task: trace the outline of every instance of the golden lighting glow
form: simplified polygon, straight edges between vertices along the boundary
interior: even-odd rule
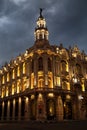
[[[73,58],[74,57],[77,57],[77,53],[72,53]]]
[[[45,75],[45,85],[48,85],[48,75]]]
[[[70,90],[70,84],[71,83],[67,82],[67,90]]]
[[[36,97],[33,95],[31,95],[31,99],[34,99]]]
[[[21,83],[19,79],[17,82],[17,93],[21,92],[20,91],[20,87]]]
[[[9,73],[8,72],[7,75],[7,83],[10,79]]]
[[[41,54],[45,51],[41,50],[37,50],[38,55],[39,54]]]
[[[83,99],[83,96],[82,95],[78,95],[78,99],[81,100]]]
[[[2,80],[2,84],[6,83],[5,82],[5,79],[3,75]]]
[[[85,60],[87,61],[87,56],[85,56]]]
[[[38,101],[42,101],[42,97],[43,98],[41,93],[39,93],[38,97]]]
[[[56,77],[57,80],[56,81],[57,86],[60,86],[61,85],[60,81],[60,77]]]
[[[71,99],[70,95],[66,95],[66,99]]]
[[[5,87],[3,87],[2,90],[2,99],[5,95]]]
[[[12,74],[12,79],[15,79],[15,69],[13,69]]]
[[[17,57],[19,58],[19,61],[21,61],[21,56]]]
[[[14,95],[15,89],[15,87],[13,83],[12,85],[12,95]]]
[[[38,74],[38,87],[41,88],[44,86],[44,82],[43,71],[39,71]]]
[[[57,46],[56,51],[56,53],[59,53],[59,48]]]
[[[48,96],[49,97],[54,97],[54,94],[53,93],[49,93]]]
[[[3,67],[4,71],[7,71],[7,68],[5,67]]]
[[[32,73],[31,76],[31,89],[35,88],[34,87],[34,73]]]
[[[15,106],[15,99],[13,99],[13,106]]]
[[[66,71],[68,72],[69,71],[68,62],[66,65]]]
[[[9,93],[8,87],[6,87],[6,96],[8,96],[8,91]]]
[[[52,72],[48,72],[48,86],[49,88],[53,88],[53,83]]]
[[[27,73],[26,72],[26,65],[24,61],[23,66],[23,74]]]
[[[20,76],[20,67],[18,65],[17,72],[17,76]]]
[[[19,97],[19,105],[21,102],[21,97]]]
[[[82,91],[84,92],[85,91],[85,87],[83,83],[82,85]]]
[[[76,83],[78,82],[77,78],[74,78],[73,76],[73,82]]]
[[[10,106],[10,101],[8,99],[8,109]]]

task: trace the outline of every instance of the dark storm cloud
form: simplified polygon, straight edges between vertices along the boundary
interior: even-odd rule
[[[87,13],[86,15],[87,9],[87,0],[0,0],[0,64],[2,65],[5,61],[9,61],[11,58],[15,57],[20,54],[18,53],[23,53],[27,48],[31,47],[34,43],[34,30],[36,25],[36,21],[39,15],[39,9],[40,7],[44,8],[43,14],[46,19],[49,32],[49,39],[50,43],[55,44],[60,44],[61,41],[65,47],[68,47],[69,45],[74,46],[72,45],[77,44],[82,51],[83,48],[86,52],[87,54],[87,44],[86,46],[87,38]]]

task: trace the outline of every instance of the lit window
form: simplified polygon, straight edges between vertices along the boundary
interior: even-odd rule
[[[5,87],[3,87],[2,90],[2,99],[5,95]]]
[[[57,76],[56,81],[57,86],[60,86],[60,77],[58,77]]]
[[[49,88],[53,88],[53,82],[52,73],[50,73],[52,72],[48,73],[48,86]]]
[[[3,75],[2,80],[2,84],[6,83],[5,82],[5,77]]]
[[[10,80],[9,73],[7,73],[7,82]]]
[[[13,83],[12,85],[12,95],[14,95],[15,89],[15,87]]]
[[[17,76],[20,76],[20,67],[18,65],[17,72]]]
[[[26,70],[26,65],[24,61],[23,66],[23,74],[25,74]]]
[[[12,75],[12,79],[15,79],[15,69],[13,69]]]
[[[20,91],[20,87],[21,83],[19,79],[17,82],[17,93],[21,92]]]
[[[6,96],[8,96],[9,90],[7,86],[6,89]]]

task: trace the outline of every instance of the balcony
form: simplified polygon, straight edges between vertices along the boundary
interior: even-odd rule
[[[75,93],[69,90],[65,90],[61,88],[57,87],[53,88],[47,88],[47,86],[43,88],[35,88],[31,89],[27,88],[26,90],[19,93],[15,93],[14,95],[10,95],[6,97],[5,95],[2,99],[1,97],[0,100],[6,100],[10,99],[24,96],[28,96],[32,94],[41,93],[45,94],[43,93],[47,94],[52,93],[60,95],[61,94],[66,94],[75,95]]]

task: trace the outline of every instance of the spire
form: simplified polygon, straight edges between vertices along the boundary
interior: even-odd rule
[[[43,10],[44,9],[40,8],[40,15],[37,20],[36,25],[37,23],[37,28],[36,26],[34,34],[35,36],[35,41],[42,40],[48,40],[48,36],[49,34],[48,30],[46,26],[46,22],[45,19],[42,14]]]

